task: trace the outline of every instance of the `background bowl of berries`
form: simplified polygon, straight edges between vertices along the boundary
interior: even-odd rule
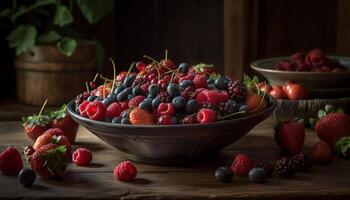
[[[243,81],[237,80],[216,73],[212,65],[202,64],[191,66],[182,62],[178,67],[166,56],[161,62],[146,56],[151,63],[137,62],[133,63],[127,71],[116,74],[113,60],[114,78],[110,79],[100,76],[104,81],[103,85],[97,86],[95,78],[85,92],[79,95],[68,104],[68,110],[73,119],[107,143],[124,153],[129,159],[154,164],[179,164],[194,160],[196,158],[207,158],[245,135],[258,124],[271,115],[276,105],[276,100],[260,90],[253,80],[246,76]]]
[[[286,81],[291,80],[303,85],[310,90],[337,88],[349,88],[350,86],[349,82],[350,78],[350,58],[346,57],[332,56],[326,56],[321,49],[314,49],[306,54],[300,53],[296,53],[290,57],[279,57],[260,60],[252,63],[251,67],[262,75],[273,85],[283,85]]]

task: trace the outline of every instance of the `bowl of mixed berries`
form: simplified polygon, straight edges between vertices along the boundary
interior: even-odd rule
[[[328,56],[320,49],[314,49],[305,54],[300,52],[294,54],[289,57],[279,57],[260,60],[252,63],[251,67],[256,71],[263,75],[272,85],[282,85],[287,81],[294,81],[306,87],[307,89],[316,91],[322,89],[346,88],[350,88],[349,82],[350,78],[350,57]]]
[[[226,146],[231,144],[246,134],[253,128],[272,114],[276,104],[275,100],[260,90],[247,75],[243,81],[237,80],[216,73],[212,65],[200,64],[191,66],[185,63],[176,66],[172,61],[166,58],[160,61],[144,56],[150,60],[147,64],[141,61],[132,63],[129,70],[116,74],[114,66],[114,74],[112,79],[100,76],[105,82],[99,86],[96,85],[96,78],[87,86],[87,90],[78,96],[68,104],[68,109],[73,119],[104,141],[122,152],[130,159],[146,163],[161,164],[176,164],[183,163],[200,158],[206,158],[213,155]]]

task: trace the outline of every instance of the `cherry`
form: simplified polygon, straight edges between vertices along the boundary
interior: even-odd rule
[[[171,125],[172,123],[172,117],[169,115],[161,115],[158,119],[158,121],[157,119],[158,124],[163,125]]]

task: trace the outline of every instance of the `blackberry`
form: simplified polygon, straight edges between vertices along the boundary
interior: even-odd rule
[[[78,95],[75,100],[75,106],[76,108],[79,107],[80,104],[87,99],[90,95],[88,92],[83,92],[83,93]]]
[[[215,111],[219,110],[217,109],[219,108],[215,105],[211,103],[207,102],[205,102],[202,106],[202,108],[206,108],[211,109]]]
[[[192,114],[192,115],[185,116],[181,121],[182,124],[196,124],[197,122],[197,118],[196,114]]]
[[[278,175],[283,178],[286,178],[291,176],[295,174],[296,170],[295,168],[295,164],[292,160],[292,159],[286,157],[282,159],[277,161],[275,165],[275,170]]]
[[[228,90],[230,97],[231,98],[239,102],[242,102],[244,99],[244,94],[246,90],[244,83],[242,81],[236,80],[237,81],[230,82],[228,89]]]
[[[167,92],[163,91],[162,91],[156,96],[160,98],[161,102],[166,103],[167,103],[171,102],[171,98]]]
[[[236,108],[234,107],[235,106],[226,102],[225,104],[225,102],[221,102],[218,107],[218,111],[220,115],[220,116],[224,116],[234,113],[236,110]]]
[[[296,171],[305,172],[311,171],[310,170],[312,166],[312,163],[309,155],[307,154],[302,153],[295,155],[292,159],[293,163],[294,161],[294,166],[296,167]]]
[[[146,83],[147,83],[147,81],[144,77],[140,76],[137,76],[133,83],[132,82],[132,87],[134,87],[138,85],[142,85]]]

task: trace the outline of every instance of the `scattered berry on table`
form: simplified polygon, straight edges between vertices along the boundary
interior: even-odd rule
[[[256,168],[253,168],[249,171],[248,176],[251,181],[257,183],[261,183],[265,182],[268,176],[266,172],[263,168],[258,167],[254,167]]]
[[[129,161],[124,161],[120,163],[115,167],[115,168],[113,172],[114,177],[121,181],[133,181],[137,175],[137,168]]]
[[[75,150],[72,155],[72,159],[73,163],[74,163],[79,166],[87,166],[91,163],[92,159],[92,155],[91,151],[85,148],[79,148]]]
[[[295,164],[297,173],[298,172],[309,172],[312,167],[312,163],[311,159],[309,155],[304,153],[300,153],[292,157],[292,160]]]
[[[25,187],[29,187],[32,186],[36,178],[36,174],[35,173],[32,169],[24,168],[19,172],[18,177],[18,182]]]
[[[229,167],[220,167],[216,169],[215,174],[216,179],[221,182],[226,183],[230,182],[233,178],[234,175],[232,171]]]
[[[249,172],[254,166],[254,164],[249,157],[245,154],[244,154],[241,153],[236,155],[231,166],[231,170],[234,172],[234,175],[239,176],[247,176]]]
[[[0,171],[5,175],[13,175],[18,174],[23,167],[23,163],[20,154],[17,149],[12,147],[9,147],[5,149],[5,150],[1,152],[0,157]]]
[[[294,162],[289,158],[288,157],[284,157],[276,162],[275,166],[275,170],[278,175],[283,178],[287,178],[290,177],[294,175],[296,171],[296,167]]]

